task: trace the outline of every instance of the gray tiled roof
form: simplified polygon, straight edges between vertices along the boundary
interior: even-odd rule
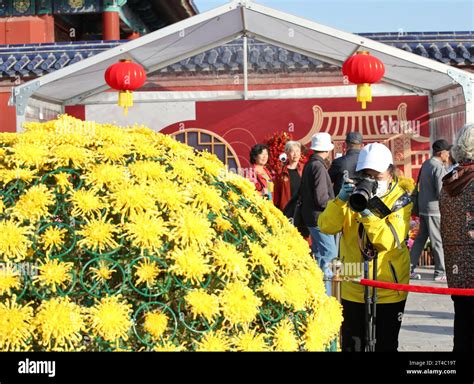
[[[43,75],[74,63],[123,43],[122,41],[86,41],[48,44],[32,44],[0,46],[0,77],[33,77]],[[425,32],[421,33],[387,33],[359,34],[361,35],[431,59],[455,66],[474,66],[474,32]],[[317,71],[325,68],[332,69],[336,67],[288,50],[268,44],[250,40],[249,49],[249,70],[263,73],[280,71],[287,72],[296,72]],[[218,72],[233,72],[242,71],[243,55],[242,45],[238,40],[187,59],[168,67],[160,72],[174,73],[199,72],[205,73]]]

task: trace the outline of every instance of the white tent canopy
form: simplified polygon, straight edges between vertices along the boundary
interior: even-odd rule
[[[244,91],[234,93],[231,98],[261,98],[272,99],[285,98],[285,90],[254,93],[248,92],[247,37],[279,46],[325,62],[341,66],[345,60],[359,50],[366,50],[384,62],[386,71],[383,82],[415,94],[425,94],[429,96],[457,84],[462,86],[466,103],[466,121],[474,121],[474,101],[472,94],[474,83],[474,74],[353,34],[341,31],[257,4],[249,0],[234,0],[228,4],[177,23],[106,51],[42,77],[13,88],[10,103],[16,106],[17,120],[17,130],[23,120],[29,97],[46,102],[65,106],[100,102],[98,95],[109,89],[103,77],[107,68],[121,59],[130,59],[142,65],[148,74],[243,36],[244,54]],[[315,97],[315,92],[306,92],[307,97]]]

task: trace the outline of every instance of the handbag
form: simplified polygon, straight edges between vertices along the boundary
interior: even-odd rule
[[[284,214],[289,220],[299,231],[301,235],[305,238],[309,236],[309,231],[307,227],[304,223],[302,215],[302,207],[303,203],[302,202],[301,193],[302,183],[301,183],[297,193],[292,197],[285,207],[283,211]]]
[[[419,204],[418,200],[419,194],[419,187],[420,177],[423,167],[423,165],[420,170],[415,188],[411,195],[411,200],[413,204],[411,215],[412,213],[412,216],[417,216],[418,218],[420,214],[419,209]]]

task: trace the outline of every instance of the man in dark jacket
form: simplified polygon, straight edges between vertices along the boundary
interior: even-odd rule
[[[415,277],[414,268],[418,265],[419,259],[428,238],[430,239],[435,266],[434,277],[435,281],[446,282],[446,273],[444,259],[444,251],[442,242],[441,225],[441,216],[439,206],[439,198],[441,193],[443,182],[443,178],[447,173],[447,164],[449,160],[450,150],[452,146],[445,140],[441,139],[433,142],[433,157],[423,163],[418,179],[418,186],[419,192],[417,198],[417,202],[419,207],[420,225],[419,231],[411,250],[412,278]]]
[[[330,268],[330,263],[337,255],[336,245],[334,236],[321,233],[317,225],[319,215],[325,210],[328,202],[334,198],[332,183],[327,170],[325,160],[329,159],[329,154],[334,148],[329,133],[318,133],[313,136],[311,148],[314,152],[303,171],[301,189],[302,209],[301,207],[303,221],[310,231],[312,242],[312,251],[320,267],[327,278],[333,277]],[[326,283],[326,290],[329,295],[331,294],[331,285],[328,280]]]
[[[333,161],[331,166],[328,171],[331,179],[334,184],[334,196],[338,195],[343,184],[344,171],[347,170],[350,178],[354,178],[356,171],[356,166],[363,143],[363,136],[358,132],[350,132],[346,137],[346,154],[343,156]]]

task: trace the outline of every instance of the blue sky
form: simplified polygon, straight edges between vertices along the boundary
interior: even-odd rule
[[[256,0],[261,4],[290,13],[336,28],[349,32],[398,32],[402,30],[406,32],[443,31],[474,31],[474,0],[325,0]],[[227,0],[194,0],[197,7],[202,12],[227,3]]]

